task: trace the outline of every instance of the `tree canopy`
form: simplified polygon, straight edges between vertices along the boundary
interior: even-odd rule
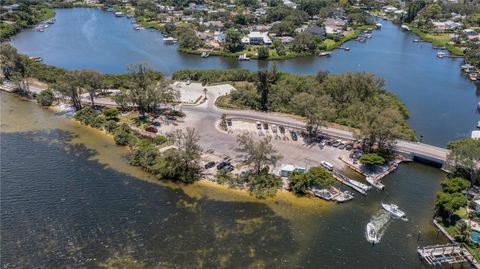
[[[467,139],[452,141],[448,143],[447,148],[451,150],[447,157],[447,161],[449,165],[453,172],[462,176],[468,179],[473,183],[478,182],[480,173],[480,140],[468,138]]]

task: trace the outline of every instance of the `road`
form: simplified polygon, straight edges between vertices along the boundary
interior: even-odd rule
[[[223,144],[225,149],[232,148],[230,136],[220,135],[215,127],[215,122],[220,119],[221,115],[225,114],[230,118],[236,118],[257,121],[262,121],[269,122],[274,124],[287,126],[290,128],[305,128],[305,122],[285,115],[280,115],[276,113],[269,113],[246,110],[233,110],[221,109],[215,105],[215,100],[221,95],[227,93],[220,85],[209,87],[207,94],[207,101],[198,105],[185,105],[180,109],[197,122],[190,121],[190,125],[194,126],[200,130],[201,134],[211,139],[210,144],[216,147]],[[402,140],[397,140],[394,147],[397,151],[443,163],[446,161],[449,150],[442,148],[422,143]],[[341,139],[350,140],[355,139],[353,133],[348,131],[332,128],[322,128],[321,132]],[[109,98],[95,98],[95,104],[102,106],[109,106],[114,107],[118,105]],[[2,90],[11,91],[13,85],[5,83],[1,87]],[[82,102],[89,103],[90,99],[86,96],[82,98]],[[30,89],[37,93],[42,89]],[[225,85],[225,88],[232,89],[231,85]]]

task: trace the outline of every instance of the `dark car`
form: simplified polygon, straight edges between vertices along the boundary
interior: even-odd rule
[[[209,169],[215,166],[215,162],[213,161],[209,161],[211,162],[206,163],[204,167],[206,168],[204,169]]]
[[[217,170],[220,170],[224,168],[228,165],[229,165],[229,163],[224,161],[220,162],[217,166]]]
[[[229,171],[233,171],[234,170],[234,166],[230,164],[228,164],[222,169],[225,169]]]
[[[283,126],[279,126],[279,130],[281,134],[285,134],[285,127]]]
[[[346,145],[345,149],[348,150],[352,150],[353,146],[354,145],[350,143]]]
[[[232,126],[232,119],[227,119],[226,122],[227,120],[227,125],[230,126]]]
[[[145,131],[152,133],[156,133],[158,132],[157,128],[151,125],[147,127],[146,126]]]
[[[263,123],[263,128],[266,130],[268,130],[269,126],[268,128],[268,123]]]
[[[293,141],[297,141],[298,139],[298,137],[295,131],[291,131],[291,137]]]

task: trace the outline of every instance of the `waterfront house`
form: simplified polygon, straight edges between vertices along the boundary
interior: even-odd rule
[[[309,26],[304,29],[304,32],[312,34],[314,36],[322,37],[326,36],[326,32],[325,28],[317,26]]]
[[[385,6],[382,8],[385,13],[393,13],[398,10],[396,7],[390,6]]]
[[[246,37],[242,38],[242,43],[246,44],[255,45],[270,45],[273,43],[272,42],[267,32],[265,32],[251,31]]]
[[[346,25],[346,21],[343,20],[339,18],[326,18],[324,21],[324,25],[326,34],[341,34],[343,31],[343,29]]]
[[[261,7],[261,8],[256,9],[254,13],[255,16],[258,17],[266,15],[266,11],[265,9]]]
[[[202,23],[207,27],[211,27],[217,29],[222,29],[224,28],[224,24],[220,21],[209,21]]]
[[[222,32],[214,32],[213,38],[215,39],[213,40],[220,44],[226,43],[225,42],[225,34]]]
[[[439,30],[441,31],[448,30],[452,30],[462,26],[464,24],[460,23],[451,21],[437,22],[433,21],[435,22],[432,22],[435,30]]]

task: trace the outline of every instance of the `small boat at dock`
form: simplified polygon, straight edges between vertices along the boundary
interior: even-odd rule
[[[410,28],[406,25],[401,25],[401,27],[403,30],[410,31]]]
[[[121,12],[116,12],[114,13],[116,17],[122,17],[125,15]]]
[[[366,180],[366,181],[374,187],[380,190],[383,190],[385,186],[378,180],[376,180],[371,177],[367,177]]]
[[[241,55],[237,58],[241,61],[246,61],[250,60],[250,58],[246,56],[246,53],[245,53]]]
[[[355,180],[349,179],[348,179],[350,184],[352,184],[352,185],[357,187],[361,189],[366,193],[371,187]]]
[[[329,52],[323,52],[319,53],[319,56],[329,56],[332,54]]]
[[[446,53],[442,52],[439,52],[435,55],[437,56],[435,57],[442,58],[446,57]]]
[[[314,195],[318,197],[328,201],[332,200],[332,198],[329,191],[326,189],[320,189],[313,187],[311,190]]]
[[[414,41],[412,42],[420,42],[420,40],[416,38],[412,40]]]
[[[400,218],[402,219],[406,217],[406,213],[398,209],[398,206],[394,204],[387,204],[381,203],[382,207],[394,217],[396,218]]]
[[[480,120],[479,122],[478,120],[477,125],[476,127],[480,129]]]
[[[382,28],[382,24],[380,23],[376,23],[376,27],[377,29],[381,29]]]
[[[470,73],[468,76],[471,81],[476,81],[480,78],[479,77],[478,73]]]
[[[366,227],[366,231],[367,241],[371,243],[377,243],[378,241],[378,234],[376,229],[372,222],[368,223]]]
[[[209,53],[205,52],[201,52],[203,53],[200,55],[202,58],[206,58],[210,56]]]

